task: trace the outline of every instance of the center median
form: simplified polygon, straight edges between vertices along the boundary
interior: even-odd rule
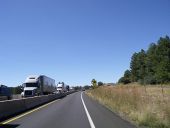
[[[72,93],[74,93],[74,91],[70,92],[61,94],[55,94],[40,96],[33,97],[20,99],[13,100],[1,101],[0,102],[0,121],[2,121],[13,116],[34,108],[44,104],[66,96],[67,95],[68,95]]]

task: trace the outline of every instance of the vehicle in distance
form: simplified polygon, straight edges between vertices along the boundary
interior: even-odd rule
[[[65,93],[67,91],[66,86],[64,82],[59,82],[57,85],[57,93]]]
[[[10,100],[12,96],[10,88],[4,85],[0,85],[0,100],[8,100],[6,99]]]
[[[85,88],[84,87],[80,90],[85,91]]]
[[[70,90],[70,86],[68,85],[66,85],[66,91],[69,92]]]
[[[44,75],[38,75],[40,76],[32,75],[30,76],[28,76],[25,81],[25,83],[23,83],[23,87],[24,87],[22,94],[21,92],[22,97],[30,97],[40,95],[45,95],[50,94],[54,92],[55,92],[56,88],[55,84],[55,80]]]

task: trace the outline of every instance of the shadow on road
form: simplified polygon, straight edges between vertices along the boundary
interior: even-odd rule
[[[6,124],[4,125],[0,124],[0,128],[16,128],[20,125],[18,124]]]

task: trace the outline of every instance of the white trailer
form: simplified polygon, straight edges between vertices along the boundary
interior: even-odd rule
[[[45,95],[50,94],[56,91],[55,80],[44,75],[38,75],[40,76],[32,75],[30,77],[29,75],[26,79],[24,84],[23,85],[24,89],[22,93],[20,94],[24,97],[30,97],[38,95]]]

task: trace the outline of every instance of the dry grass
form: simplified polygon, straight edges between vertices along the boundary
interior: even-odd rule
[[[119,85],[114,87],[110,86],[103,86],[86,92],[89,96],[97,100],[101,103],[108,107],[108,108],[122,116],[127,118],[138,125],[139,126],[145,126],[151,128],[170,128],[170,86],[168,87],[169,86],[164,87],[163,92],[162,94],[162,90],[161,86],[140,86],[136,84],[131,84],[129,85]]]

